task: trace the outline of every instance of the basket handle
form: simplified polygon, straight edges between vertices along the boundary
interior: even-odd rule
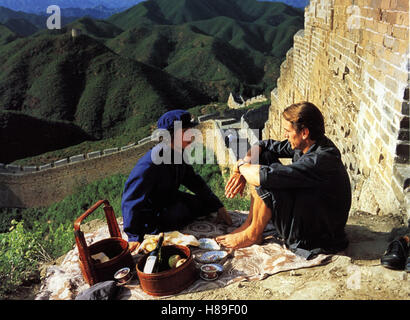
[[[99,200],[90,208],[85,212],[78,218],[75,220],[74,225],[74,230],[76,234],[78,233],[82,233],[80,229],[80,226],[83,220],[96,210],[103,204],[104,204],[104,208],[103,208],[105,213],[108,225],[109,230],[111,237],[115,237],[122,238],[117,221],[115,215],[114,211],[108,200]]]
[[[115,217],[115,213],[108,200],[99,200],[90,208],[74,221],[74,230],[75,240],[78,248],[80,261],[82,261],[82,267],[85,279],[91,286],[97,282],[97,278],[95,270],[94,270],[89,251],[84,235],[84,234],[80,229],[81,222],[97,209],[103,204],[109,230],[111,237],[115,237],[122,238],[117,221]]]

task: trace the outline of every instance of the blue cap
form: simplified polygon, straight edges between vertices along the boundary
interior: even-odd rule
[[[180,109],[176,109],[178,110],[172,110],[167,112],[160,117],[157,123],[158,130],[159,129],[164,129],[170,131],[174,129],[174,122],[177,121],[181,121],[182,123],[182,128],[190,128],[196,125],[197,123],[191,121],[191,115],[188,111]]]

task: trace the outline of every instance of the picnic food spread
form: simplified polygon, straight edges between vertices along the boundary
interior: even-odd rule
[[[199,241],[195,237],[191,235],[183,234],[177,231],[170,232],[164,232],[164,239],[163,246],[171,245],[175,245],[196,246],[196,247],[200,245]],[[139,247],[138,252],[142,251],[146,253],[150,252],[155,249],[160,235],[148,235],[148,234],[144,236],[144,240]]]
[[[217,279],[223,271],[223,267],[218,265],[227,256],[227,252],[223,251],[213,238],[201,238],[199,242],[195,236],[175,231],[162,233],[158,235],[145,235],[144,240],[139,247],[133,258],[129,249],[129,243],[123,240],[112,208],[107,200],[100,200],[75,221],[74,225],[77,247],[79,251],[79,263],[84,278],[88,284],[93,285],[102,281],[115,280],[118,285],[127,285],[134,277],[136,271],[141,289],[148,294],[156,296],[163,296],[177,293],[187,288],[199,278],[209,281]],[[90,245],[85,241],[84,233],[80,229],[81,222],[103,204],[111,238],[100,240]],[[195,247],[193,252],[190,247]],[[201,268],[204,263],[206,267]],[[134,258],[138,259],[137,264]]]
[[[163,246],[176,245],[187,245],[194,246],[207,251],[195,254],[195,261],[201,264],[213,264],[211,268],[215,268],[215,264],[222,261],[223,259],[227,257],[228,253],[220,248],[220,247],[214,239],[204,238],[197,240],[194,236],[183,234],[177,231],[171,231],[173,232],[162,233],[159,235],[145,235],[144,240],[139,249],[139,252],[145,252],[148,256],[144,268],[144,273],[153,273],[167,270],[177,268],[187,261],[187,257],[184,257],[179,254],[175,254],[161,258],[168,262],[167,264],[160,262],[157,267],[156,271],[152,271],[153,266],[151,260],[155,262],[152,257],[158,255],[158,242],[161,242]],[[212,280],[217,277],[206,277],[206,280]],[[164,238],[160,238],[163,233]]]

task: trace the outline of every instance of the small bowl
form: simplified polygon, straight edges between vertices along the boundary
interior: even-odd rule
[[[128,283],[132,278],[132,274],[130,270],[131,269],[127,267],[119,270],[114,274],[114,278],[117,282],[118,284],[123,285]]]
[[[208,251],[202,254],[195,258],[201,263],[206,264],[208,264],[217,263],[224,259],[229,254],[225,251],[221,250],[222,251]]]
[[[217,264],[204,264],[206,265],[202,265],[200,269],[200,276],[203,280],[210,281],[216,280],[222,272],[223,271],[223,267],[221,265]]]

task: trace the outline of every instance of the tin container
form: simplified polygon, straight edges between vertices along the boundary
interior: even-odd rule
[[[130,268],[126,267],[119,270],[114,274],[114,278],[120,286],[128,283],[132,278],[132,274]]]
[[[210,281],[216,280],[223,271],[223,267],[221,265],[217,264],[204,264],[206,265],[202,265],[200,269],[200,276],[203,280]]]

